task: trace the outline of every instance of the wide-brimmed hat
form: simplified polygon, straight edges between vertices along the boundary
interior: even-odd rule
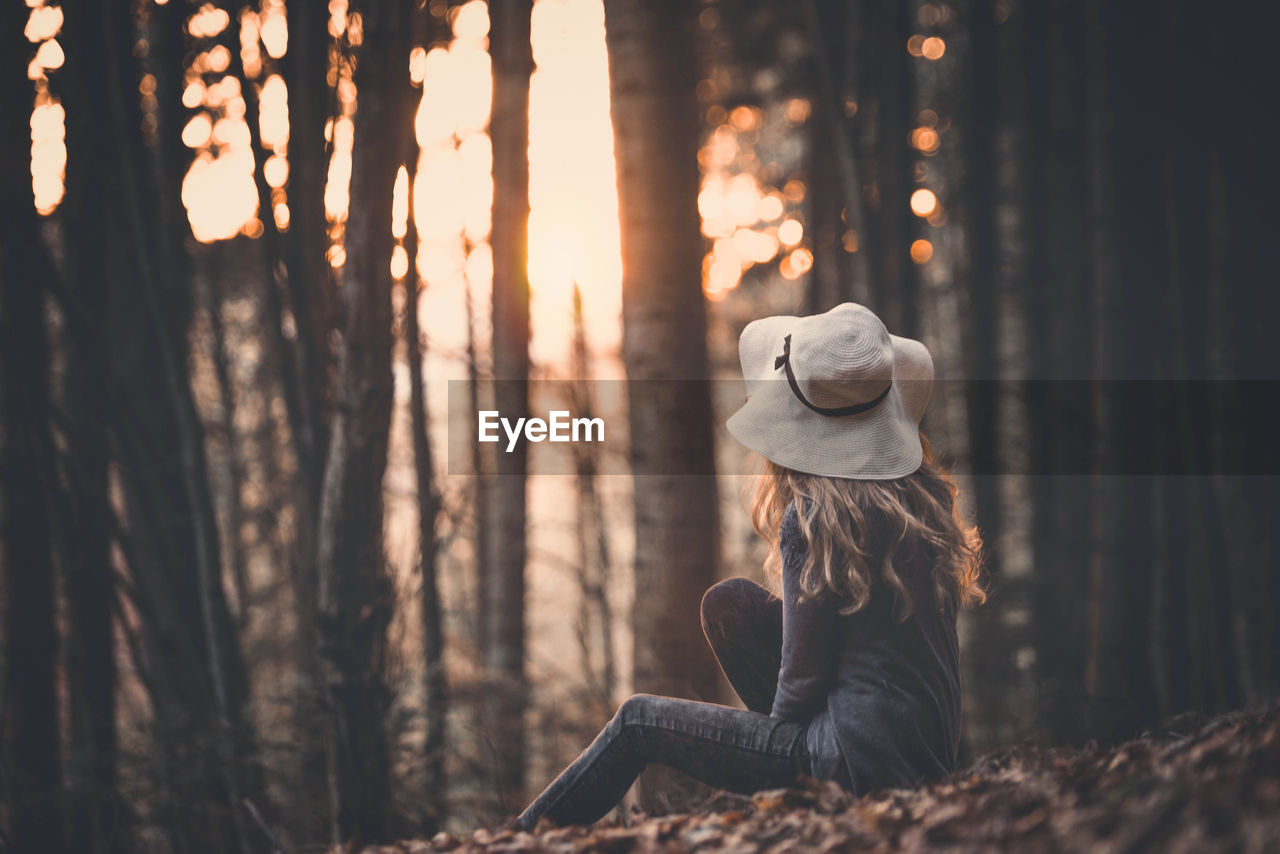
[[[804,473],[847,478],[882,480],[906,476],[919,468],[923,457],[918,428],[927,406],[934,376],[930,352],[920,341],[891,335],[875,313],[857,303],[844,303],[822,314],[804,317],[772,316],[751,322],[742,332],[739,345],[740,359],[747,390],[747,402],[726,421],[729,431],[741,443],[779,465]]]

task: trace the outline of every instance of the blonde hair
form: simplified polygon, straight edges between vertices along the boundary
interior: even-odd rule
[[[982,543],[978,530],[963,520],[957,500],[958,489],[950,474],[936,462],[926,439],[920,434],[925,451],[921,467],[912,474],[892,480],[863,480],[804,474],[764,460],[765,470],[756,483],[750,511],[755,529],[771,546],[765,565],[766,575],[777,584],[781,572],[780,527],[788,506],[796,501],[801,533],[809,549],[799,578],[803,599],[830,590],[844,603],[841,614],[856,613],[869,603],[876,572],[894,594],[896,619],[905,621],[916,605],[898,570],[923,550],[931,563],[936,606],[981,603],[987,598],[980,577]]]

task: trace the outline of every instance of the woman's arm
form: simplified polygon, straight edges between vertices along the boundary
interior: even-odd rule
[[[838,611],[834,596],[827,591],[800,602],[800,572],[809,550],[800,529],[797,510],[794,502],[785,513],[780,532],[783,592],[783,629],[782,658],[771,716],[804,723],[820,710],[833,678],[835,659],[835,631]]]

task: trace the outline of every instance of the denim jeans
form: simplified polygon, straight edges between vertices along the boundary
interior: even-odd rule
[[[722,668],[748,710],[711,703],[639,693],[627,699],[593,741],[516,819],[522,828],[532,828],[544,814],[558,825],[591,823],[606,815],[622,798],[648,763],[665,764],[713,787],[744,794],[792,785],[800,774],[815,776],[806,737],[809,725],[770,717],[781,654],[782,602],[750,579],[732,578],[711,587],[701,600],[703,631]]]

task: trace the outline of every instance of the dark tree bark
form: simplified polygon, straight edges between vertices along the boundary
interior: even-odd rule
[[[529,80],[533,67],[530,37],[532,0],[495,0],[491,5],[490,49],[494,79],[490,133],[493,143],[494,197],[490,243],[493,249],[493,360],[495,407],[506,418],[528,417],[529,286],[527,276],[528,180],[528,116]],[[496,784],[505,808],[513,808],[523,800],[525,740],[522,717],[529,693],[525,671],[524,578],[526,558],[526,445],[520,442],[511,453],[497,453],[496,473],[500,476],[489,495],[490,564],[486,585],[488,597],[486,663],[495,681],[491,735],[497,759]]]
[[[482,667],[487,660],[488,640],[488,617],[490,610],[490,592],[488,588],[488,574],[491,564],[490,556],[491,538],[488,534],[490,522],[490,477],[480,475],[492,471],[492,458],[486,454],[491,448],[476,441],[472,449],[471,460],[473,476],[471,503],[473,522],[472,538],[474,553],[474,570],[472,579],[475,590],[473,606],[473,637],[477,663]],[[466,358],[469,411],[478,412],[483,408],[475,310],[475,293],[473,283],[468,279],[465,297],[465,312],[467,328]],[[468,246],[468,253],[474,248]]]
[[[290,87],[290,165],[295,175],[288,187],[297,200],[291,207],[290,233],[282,235],[275,222],[271,189],[262,164],[269,155],[263,146],[260,128],[261,102],[259,83],[246,74],[239,52],[239,17],[244,5],[236,0],[220,0],[218,5],[232,21],[220,36],[232,57],[228,73],[239,79],[245,105],[245,120],[256,165],[253,177],[262,229],[264,272],[264,300],[272,325],[271,336],[285,369],[284,395],[302,482],[314,499],[323,477],[323,446],[316,447],[326,436],[324,416],[327,372],[323,342],[329,327],[316,327],[324,320],[312,317],[312,304],[326,306],[330,276],[324,255],[328,240],[324,225],[323,191],[326,178],[323,130],[329,88],[323,82],[328,60],[329,35],[326,21],[320,34],[311,18],[315,10],[302,3],[296,11],[299,20],[290,22],[298,41],[286,56],[300,55],[295,61],[284,63],[289,70],[301,65],[297,88]],[[293,312],[292,337],[284,333],[284,313],[287,307]],[[320,123],[319,151],[312,136],[317,119]],[[300,137],[295,151],[293,135]],[[292,219],[295,206],[298,210],[297,220]]]
[[[1270,112],[1257,116],[1250,108],[1274,82],[1274,72],[1260,74],[1253,62],[1280,18],[1280,11],[1270,6],[1256,12],[1246,4],[1236,4],[1243,14],[1254,14],[1257,25],[1243,32],[1233,25],[1234,16],[1217,16],[1213,10],[1190,7],[1182,28],[1190,35],[1203,34],[1202,47],[1217,59],[1197,83],[1197,90],[1217,112],[1213,123],[1205,123],[1208,195],[1209,274],[1208,297],[1210,376],[1275,379],[1280,357],[1280,337],[1271,333],[1269,321],[1280,309],[1280,296],[1271,288],[1257,288],[1256,275],[1273,263],[1269,236],[1274,226],[1273,182],[1257,179],[1251,167],[1264,155],[1280,121]],[[1214,483],[1232,576],[1233,619],[1231,633],[1240,672],[1241,698],[1247,704],[1262,704],[1274,699],[1280,689],[1280,621],[1280,554],[1274,535],[1279,478],[1221,476]],[[1215,460],[1230,450],[1223,439],[1214,447]],[[1226,397],[1230,405],[1244,412],[1240,397]],[[1226,414],[1218,413],[1215,426],[1222,424]],[[1222,134],[1208,132],[1219,127],[1230,129]],[[1237,385],[1232,395],[1248,394]]]
[[[20,256],[29,251],[4,241],[1,304],[5,319],[1,389],[4,410],[3,569],[5,628],[4,763],[11,820],[6,836],[9,843],[25,851],[61,847],[62,823],[59,806],[61,781],[57,702],[53,685],[58,642],[53,625],[54,571],[48,516],[52,500],[53,474],[48,417],[48,353],[43,314],[44,289]],[[24,199],[27,193],[8,198]]]
[[[60,538],[66,608],[66,673],[69,715],[67,743],[69,850],[101,854],[124,850],[130,818],[120,807],[116,787],[118,753],[115,700],[117,677],[112,607],[117,594],[109,541],[112,522],[108,488],[109,463],[107,374],[101,352],[101,336],[87,332],[81,322],[68,322],[67,360],[68,458],[69,511],[63,516],[69,535]],[[100,316],[104,294],[77,289],[74,293],[75,305],[91,316]],[[83,203],[69,185],[64,205]],[[88,245],[80,250],[94,253]]]
[[[1169,4],[1154,18],[1124,7],[1094,3],[1025,4],[1028,90],[1050,96],[1031,100],[1030,150],[1045,152],[1044,168],[1029,172],[1027,213],[1032,242],[1028,297],[1037,378],[1093,381],[1087,400],[1067,381],[1032,387],[1032,455],[1056,471],[1093,477],[1040,478],[1036,499],[1037,667],[1041,674],[1041,722],[1055,739],[1120,738],[1165,715],[1189,708],[1213,711],[1273,695],[1275,683],[1262,654],[1274,629],[1266,576],[1274,570],[1274,554],[1263,532],[1274,512],[1274,495],[1231,477],[1180,474],[1222,460],[1223,396],[1196,397],[1194,379],[1249,376],[1248,350],[1259,356],[1275,343],[1255,326],[1256,297],[1232,305],[1232,291],[1271,263],[1251,248],[1265,244],[1261,198],[1247,169],[1230,166],[1264,156],[1262,150],[1239,151],[1226,140],[1256,139],[1260,129],[1249,123],[1259,78],[1235,58],[1248,53],[1224,23],[1231,16],[1181,3]],[[1084,422],[1063,422],[1060,406],[1071,397],[1086,402]],[[1189,101],[1205,104],[1205,113],[1189,125],[1178,117],[1179,106]],[[1168,418],[1135,431],[1156,405],[1167,401]],[[1224,63],[1199,58],[1231,55]]]
[[[333,43],[329,31],[326,5],[297,1],[288,8],[289,43],[282,69],[289,95],[289,179],[287,187],[291,226],[283,241],[288,307],[295,323],[292,341],[283,334],[283,301],[272,277],[268,277],[266,294],[275,340],[284,370],[283,384],[289,416],[291,442],[299,468],[293,491],[296,523],[293,588],[300,680],[294,720],[298,733],[313,733],[322,717],[323,678],[318,631],[317,525],[328,444],[334,364],[329,339],[333,323],[333,276],[325,255],[329,240],[323,198],[328,162],[324,127],[333,112],[331,90],[327,80]],[[325,751],[320,740],[306,739],[299,760],[308,802],[321,801],[326,767]],[[301,829],[310,838],[320,838],[329,825],[316,821]]]
[[[289,96],[289,231],[283,247],[290,309],[295,321],[296,335],[291,345],[293,380],[298,389],[290,420],[299,459],[299,469],[314,506],[318,503],[328,442],[329,411],[334,361],[329,339],[333,323],[332,273],[326,257],[329,238],[323,198],[329,161],[325,138],[325,124],[334,113],[332,89],[327,80],[334,43],[328,29],[329,14],[325,3],[296,2],[288,10],[289,41],[282,69]],[[313,557],[304,552],[302,570],[309,575],[314,573]]]
[[[0,203],[5,225],[0,241],[0,490],[0,566],[4,605],[3,738],[0,745],[8,823],[3,836],[12,850],[63,850],[59,717],[55,675],[58,641],[54,627],[55,569],[51,539],[50,515],[56,501],[50,419],[49,354],[44,305],[53,271],[40,247],[39,229],[31,191],[31,144],[27,121],[15,120],[30,113],[34,93],[24,71],[32,51],[23,34],[27,9],[19,4],[9,4],[0,20],[4,35],[0,113],[8,117],[0,141]]]
[[[1104,737],[1118,737],[1156,714],[1165,697],[1178,696],[1176,710],[1184,709],[1188,695],[1188,665],[1195,654],[1183,621],[1189,612],[1187,503],[1181,491],[1182,477],[1129,480],[1098,497],[1094,532],[1103,536],[1094,544],[1090,659],[1084,676],[1091,699],[1091,730]],[[1115,11],[1088,22],[1091,53],[1103,56],[1087,90],[1091,112],[1103,103],[1114,125],[1111,154],[1115,222],[1126,222],[1125,240],[1115,242],[1115,283],[1095,282],[1095,363],[1116,365],[1117,376],[1142,380],[1129,396],[1149,404],[1168,375],[1172,350],[1167,344],[1171,319],[1164,309],[1168,292],[1177,287],[1180,274],[1171,267],[1160,212],[1153,204],[1162,197],[1162,164],[1152,156],[1142,138],[1161,122],[1162,112],[1171,108],[1162,74],[1144,66],[1169,49],[1160,34],[1149,40],[1138,54],[1132,56],[1123,45],[1140,32],[1151,34],[1151,23]],[[1102,457],[1127,455],[1153,462],[1169,458],[1178,441],[1178,425],[1166,424],[1146,447],[1115,443],[1107,433],[1125,423],[1124,403],[1098,424]],[[1119,512],[1126,550],[1116,549],[1104,516]],[[1135,618],[1148,624],[1149,644],[1125,644]],[[1107,125],[1094,119],[1089,130],[1105,132]]]
[[[412,91],[407,82],[408,6],[369,2],[354,9],[363,15],[364,27],[355,80],[358,93],[343,293],[346,322],[339,355],[337,395],[319,511],[318,564],[320,627],[330,701],[330,778],[339,838],[373,842],[387,839],[391,833],[390,759],[385,720],[390,698],[386,683],[387,629],[395,603],[382,546],[383,503],[382,490],[392,399],[391,352],[391,308],[392,200],[397,171],[405,156],[409,131],[405,101]]]
[[[871,247],[867,245],[867,206],[864,200],[864,187],[869,186],[863,152],[859,151],[848,115],[847,99],[857,105],[857,62],[862,55],[861,47],[872,40],[861,36],[861,21],[856,4],[833,0],[805,0],[802,9],[812,47],[816,97],[809,123],[808,183],[809,231],[815,259],[809,285],[808,310],[814,314],[851,299],[865,303],[871,300],[874,286]],[[842,243],[846,223],[862,245],[848,258]]]
[[[123,850],[129,821],[128,811],[120,809],[116,790],[117,746],[115,711],[116,671],[112,617],[115,586],[110,550],[111,512],[108,496],[108,375],[102,331],[95,325],[103,316],[106,295],[99,280],[75,276],[73,267],[57,274],[37,232],[29,194],[30,141],[25,121],[6,124],[6,187],[1,196],[15,205],[4,217],[18,254],[3,264],[30,296],[2,314],[22,335],[35,336],[41,332],[24,313],[35,309],[41,290],[54,285],[66,326],[61,346],[66,366],[64,397],[66,447],[59,504],[49,520],[53,522],[66,611],[64,653],[68,722],[65,742],[67,850],[100,853]],[[3,23],[3,30],[16,40],[4,50],[6,80],[4,115],[19,115],[30,108],[30,87],[24,78],[28,46],[21,34],[26,10],[13,5],[14,18]],[[99,178],[71,169],[60,216],[75,223],[77,211],[98,211],[104,202]],[[84,268],[101,268],[106,262],[106,231],[100,228],[77,234],[76,255]],[[37,349],[22,359],[31,372],[39,372],[44,355]],[[38,684],[32,686],[32,699],[40,697]],[[24,847],[20,838],[10,837],[16,848]],[[40,746],[39,736],[29,738],[33,746]],[[38,844],[54,844],[52,835]],[[15,485],[25,476],[15,473]]]
[[[1024,207],[1028,230],[1028,270],[1026,292],[1031,385],[1028,406],[1032,458],[1051,471],[1066,472],[1088,457],[1088,424],[1064,429],[1056,411],[1070,385],[1059,381],[1088,377],[1078,356],[1080,340],[1088,340],[1088,327],[1082,312],[1087,305],[1087,255],[1079,250],[1087,244],[1084,152],[1082,68],[1076,57],[1083,48],[1083,12],[1070,3],[1025,3],[1025,62],[1030,98],[1028,147],[1043,158],[1029,168]],[[1033,638],[1039,686],[1039,719],[1055,741],[1074,741],[1085,737],[1085,702],[1083,687],[1086,643],[1085,604],[1081,591],[1087,590],[1086,478],[1041,475],[1034,478],[1033,546],[1035,563],[1032,597],[1038,619]]]
[[[66,607],[66,670],[69,716],[67,743],[69,850],[102,854],[124,850],[130,818],[119,806],[116,788],[118,754],[115,701],[117,674],[113,628],[113,604],[116,594],[110,547],[110,508],[108,496],[105,382],[100,358],[88,358],[76,347],[70,347],[68,377],[71,430],[68,467],[72,489],[71,510],[65,517],[74,533],[61,547]],[[88,294],[77,294],[77,300],[85,306]]]
[[[424,744],[425,834],[430,835],[441,827],[446,817],[444,760],[446,747],[445,725],[448,708],[447,679],[444,665],[443,612],[439,584],[437,560],[440,545],[436,528],[441,509],[441,499],[434,475],[427,419],[425,378],[422,367],[427,345],[418,321],[420,280],[416,268],[417,239],[416,226],[411,216],[404,244],[410,259],[410,271],[405,283],[407,293],[405,333],[410,372],[411,394],[410,400],[415,471],[419,508],[418,515],[419,529],[424,670],[423,679],[426,732]],[[410,171],[410,187],[414,180]]]
[[[245,517],[242,494],[245,476],[235,424],[236,404],[235,388],[231,374],[231,359],[226,340],[227,331],[222,318],[223,299],[221,294],[224,244],[203,249],[202,280],[196,284],[199,302],[209,319],[210,357],[218,389],[219,417],[215,431],[221,434],[224,447],[224,475],[228,482],[225,504],[225,520],[222,541],[226,550],[235,599],[235,620],[238,631],[242,633],[248,624],[249,584],[246,556],[241,534]]]
[[[968,109],[965,148],[967,159],[964,210],[968,255],[969,333],[966,340],[969,360],[967,396],[969,428],[969,453],[976,520],[982,532],[988,582],[994,594],[990,603],[972,615],[972,636],[967,651],[972,719],[984,726],[1000,721],[1014,678],[1014,650],[1008,641],[1006,613],[1014,606],[1002,572],[999,544],[1001,517],[997,453],[1004,436],[999,435],[999,345],[1002,326],[998,296],[997,241],[997,183],[996,161],[1000,105],[994,6],[990,0],[974,0],[967,9],[969,42],[966,74]]]
[[[244,69],[239,45],[240,13],[245,7],[235,0],[221,0],[218,5],[229,17],[230,22],[219,36],[232,57],[228,73],[238,79],[245,106],[244,120],[249,132],[249,145],[255,164],[253,178],[258,204],[257,216],[262,228],[263,298],[271,330],[271,342],[285,369],[282,387],[295,443],[295,451],[303,483],[313,476],[314,449],[305,443],[312,440],[312,427],[304,414],[306,386],[298,377],[295,349],[284,333],[279,278],[288,279],[284,257],[283,236],[277,228],[273,210],[272,189],[266,179],[264,163],[268,156],[261,139],[261,103],[259,82],[251,79]],[[237,616],[241,629],[247,622],[245,596],[248,586],[239,534],[243,514],[239,492],[243,477],[234,435],[234,398],[229,379],[220,311],[222,302],[218,295],[219,278],[216,273],[209,277],[210,298],[208,304],[213,342],[213,363],[222,401],[223,429],[227,434],[229,479],[232,484],[228,518],[230,557],[239,610]],[[314,540],[310,520],[314,518],[313,503],[304,500],[297,517],[303,520],[299,540],[306,543]],[[216,265],[221,247],[206,251]],[[302,340],[295,332],[295,341]]]
[[[819,279],[811,310],[852,298],[870,304],[896,334],[915,335],[917,323],[917,271],[908,254],[916,219],[907,204],[913,184],[913,157],[907,141],[914,122],[915,74],[905,45],[913,30],[910,3],[836,2],[829,0],[805,0],[802,9],[813,46],[817,102],[813,114],[815,145],[827,146],[829,153],[816,152],[819,169],[827,159],[836,179],[835,186],[817,186],[830,177],[817,173],[810,176],[812,228],[816,254],[834,236],[835,244],[826,254],[835,261],[835,272],[815,270]],[[842,238],[845,225],[855,233],[858,249],[850,257],[843,249]]]
[[[815,104],[807,126],[808,148],[806,153],[807,191],[807,234],[814,258],[806,292],[806,311],[812,314],[820,313],[844,301],[847,286],[852,284],[841,280],[843,271],[841,238],[843,229],[840,214],[843,196],[838,185],[828,178],[834,169],[833,156],[838,151],[831,143],[833,118],[829,115],[833,107],[824,99]],[[839,155],[852,157],[841,151]]]
[[[443,616],[437,560],[440,547],[437,524],[443,507],[434,471],[426,399],[426,379],[422,368],[428,344],[419,322],[419,293],[423,285],[417,269],[418,233],[413,214],[412,196],[419,150],[413,137],[412,117],[420,96],[415,88],[405,102],[410,137],[408,175],[410,202],[403,247],[410,262],[405,280],[406,297],[404,330],[410,378],[411,427],[418,505],[418,522],[421,580],[421,617],[423,636],[423,700],[426,718],[423,751],[424,779],[423,834],[430,836],[441,828],[446,818],[446,789],[445,764],[448,693],[444,657]],[[448,41],[447,23],[424,6],[413,13],[411,33],[413,46],[428,49],[437,41]]]
[[[331,364],[329,340],[331,271],[324,254],[329,243],[322,197],[328,169],[323,126],[330,113],[327,74],[331,42],[327,14],[315,3],[295,3],[288,16],[289,48],[282,63],[289,98],[288,195],[290,226],[283,234],[275,223],[272,190],[266,179],[264,164],[269,155],[262,144],[260,81],[251,80],[245,71],[239,49],[239,15],[245,7],[235,0],[222,0],[219,4],[232,21],[222,35],[232,59],[228,72],[239,79],[245,105],[245,120],[255,164],[254,181],[262,230],[262,298],[271,348],[280,362],[282,395],[289,423],[289,437],[297,467],[292,486],[294,536],[291,573],[299,676],[293,723],[299,740],[298,771],[302,801],[318,804],[326,801],[324,740],[314,737],[321,714],[323,677],[317,622],[317,527],[328,425]],[[332,823],[321,821],[324,810],[310,810],[295,829],[302,839],[321,839]],[[291,335],[286,333],[286,311],[292,316]]]
[[[111,444],[118,460],[133,549],[132,578],[140,609],[147,617],[142,629],[154,717],[154,736],[163,758],[165,790],[157,815],[177,848],[242,850],[248,847],[240,801],[260,798],[252,735],[246,720],[247,678],[222,587],[217,536],[205,467],[203,437],[186,372],[186,329],[190,307],[189,271],[183,245],[188,233],[176,182],[186,165],[162,141],[176,135],[176,87],[157,84],[156,145],[144,143],[138,97],[139,69],[129,56],[140,21],[117,3],[67,3],[67,61],[63,72],[68,120],[68,197],[85,201],[68,209],[69,266],[77,280],[76,294],[104,295],[103,327],[112,398]],[[148,49],[162,58],[181,51],[182,13],[168,10],[146,21]]]
[[[613,610],[608,598],[612,583],[612,559],[608,527],[596,485],[599,452],[593,444],[574,445],[577,482],[577,542],[580,578],[580,631],[584,670],[598,702],[601,726],[613,712],[613,695],[617,682],[613,637]],[[573,295],[574,328],[571,360],[571,375],[574,379],[572,409],[576,417],[592,418],[594,412],[589,354],[586,341],[580,289],[575,285]],[[599,667],[593,665],[592,644],[598,648]]]
[[[1113,473],[1121,456],[1143,452],[1141,448],[1121,447],[1118,438],[1135,416],[1126,406],[1133,401],[1111,393],[1111,383],[1124,373],[1123,366],[1139,364],[1143,356],[1129,348],[1131,317],[1123,304],[1125,289],[1117,274],[1112,150],[1115,146],[1109,114],[1110,73],[1101,4],[1091,1],[1085,4],[1085,115],[1089,208],[1090,311],[1093,334],[1089,369],[1096,393],[1092,397],[1095,439],[1091,464],[1088,646],[1084,680],[1091,711],[1091,733],[1111,741],[1132,734],[1140,723],[1155,719],[1147,645],[1133,642],[1135,616],[1148,613],[1152,561],[1149,519],[1142,514],[1152,501],[1150,477],[1117,477]]]
[[[1171,416],[1153,443],[1157,465],[1217,466],[1224,458],[1224,404],[1239,405],[1239,386],[1200,385],[1199,379],[1269,378],[1275,339],[1257,322],[1275,306],[1275,294],[1253,285],[1258,273],[1271,263],[1265,250],[1270,192],[1245,165],[1263,154],[1258,135],[1267,136],[1276,119],[1250,112],[1266,79],[1247,59],[1275,14],[1270,9],[1245,33],[1229,23],[1243,8],[1205,10],[1188,3],[1171,3],[1154,20],[1104,6],[1117,142],[1116,196],[1119,221],[1137,224],[1120,245],[1121,277],[1133,299],[1126,337],[1133,362],[1154,381],[1152,393],[1168,396]],[[1147,705],[1165,714],[1189,708],[1212,711],[1274,697],[1275,683],[1264,662],[1275,614],[1267,605],[1274,587],[1275,554],[1264,532],[1276,508],[1261,479],[1215,474],[1207,476],[1165,476],[1155,483],[1156,508],[1149,522],[1155,554],[1150,586],[1161,593],[1147,620],[1152,628],[1148,664],[1154,678]],[[1190,97],[1204,104],[1204,114],[1189,126],[1177,118],[1178,107]],[[1139,52],[1126,49],[1140,33],[1146,35]],[[1204,387],[1215,390],[1203,403],[1193,398]],[[1152,157],[1150,139],[1161,141],[1161,156]]]
[[[877,140],[879,171],[878,214],[882,224],[878,246],[880,267],[875,277],[880,301],[886,306],[886,324],[898,334],[915,338],[919,333],[917,297],[919,270],[909,254],[919,220],[910,208],[910,198],[917,184],[914,171],[915,155],[908,142],[916,120],[915,59],[904,47],[915,29],[912,3],[893,3],[893,12],[886,24],[888,34],[881,43],[889,47],[885,67],[884,95],[879,105],[880,134]]]
[[[697,211],[699,126],[694,93],[696,81],[695,8],[685,3],[606,0],[605,9],[623,260],[623,354],[629,380],[631,461],[635,477],[636,584],[634,686],[639,691],[712,700],[718,694],[717,667],[701,635],[698,611],[700,596],[717,578],[719,522],[713,447],[705,307],[701,286],[701,263],[704,252]],[[659,782],[651,775],[642,786],[643,798],[654,801]]]

